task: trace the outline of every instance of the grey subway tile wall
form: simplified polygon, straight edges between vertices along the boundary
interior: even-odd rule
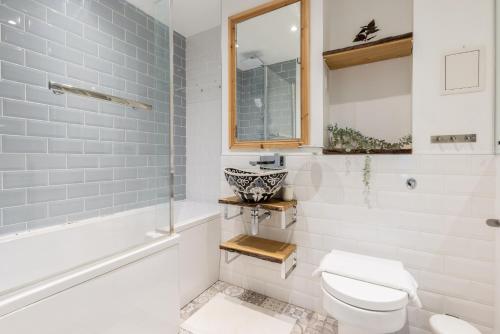
[[[174,51],[173,55],[174,69],[174,142],[173,144],[175,153],[174,160],[175,173],[174,182],[174,189],[175,199],[182,199],[186,197],[186,39],[182,36],[174,31]],[[163,94],[161,90],[157,92]]]
[[[169,81],[169,44],[168,27],[122,0],[2,0],[0,7],[0,234],[16,233],[31,229],[167,202],[169,197]],[[174,94],[175,199],[184,199],[186,195],[186,81],[185,38],[174,32]],[[55,95],[46,88],[49,80],[103,92],[144,102],[153,105],[153,111],[134,110],[120,105],[69,95]]]
[[[264,99],[265,95],[264,78],[264,67],[261,66],[256,68],[244,71],[237,70],[237,84],[238,88],[237,101],[237,128],[239,140],[260,140],[264,139],[264,113],[265,103]],[[262,102],[260,105],[258,101]]]
[[[239,140],[262,140],[266,134],[268,139],[274,139],[293,138],[293,104],[292,106],[293,95],[292,90],[295,89],[297,70],[297,62],[295,59],[270,65],[266,65],[267,69],[267,87],[265,83],[265,71],[263,66],[244,71],[237,70],[237,84],[238,90],[237,97],[238,119],[238,136]],[[267,89],[267,102],[265,92]],[[264,127],[267,122],[267,128]]]

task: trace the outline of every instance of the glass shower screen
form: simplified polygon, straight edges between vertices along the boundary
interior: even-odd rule
[[[3,182],[0,188],[0,239],[24,236],[30,241],[34,230],[57,231],[61,237],[35,253],[36,241],[23,250],[40,256],[56,247],[63,247],[58,267],[49,272],[37,264],[36,257],[26,262],[19,261],[16,268],[0,268],[0,277],[5,277],[2,270],[9,270],[9,277],[16,277],[16,272],[31,272],[29,278],[18,277],[11,284],[21,285],[76,267],[82,264],[144,243],[149,231],[171,232],[171,201],[174,181],[171,175],[171,128],[175,122],[173,115],[172,57],[182,57],[182,47],[175,46],[170,21],[170,0],[150,1],[142,0],[114,1],[44,1],[25,7],[14,2],[4,2],[0,9],[2,13],[0,100],[2,115],[0,122],[1,149],[0,156],[0,172]],[[71,251],[85,237],[96,244],[100,241],[106,246],[102,252],[83,254],[89,258],[75,257],[70,263]],[[95,236],[79,234],[71,245],[64,246],[69,237],[60,232],[84,226],[89,220],[98,222],[100,229]],[[119,217],[111,233],[106,234],[104,222],[111,217]],[[14,287],[0,279],[0,292]]]

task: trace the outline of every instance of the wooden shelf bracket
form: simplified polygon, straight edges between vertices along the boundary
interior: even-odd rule
[[[285,211],[281,211],[280,214],[281,229],[286,229],[293,225],[297,222],[297,207],[295,206],[290,209]]]
[[[260,203],[253,203],[243,202],[239,199],[235,197],[231,197],[227,198],[219,199],[219,203],[225,205],[224,210],[224,217],[227,221],[244,215],[244,208],[249,208],[250,210],[251,225],[252,235],[258,234],[258,228],[260,223],[264,220],[269,220],[273,214],[279,214],[280,229],[286,229],[296,223],[297,219],[297,201],[291,201],[288,202],[284,201],[272,200],[268,202]],[[229,214],[229,207],[232,206],[239,207],[239,213],[232,215]]]
[[[225,260],[226,264],[230,264],[231,263],[241,256],[241,254],[240,254],[226,250],[227,251],[224,251],[225,256]],[[232,256],[231,255],[231,254],[236,254]]]
[[[297,258],[296,245],[242,234],[222,243],[219,247],[224,253],[224,259],[227,264],[231,263],[236,260],[239,256],[244,255],[256,258],[278,264],[280,264],[280,275],[283,280],[289,277],[289,276],[297,266]]]
[[[290,257],[281,263],[280,273],[280,277],[283,279],[287,279],[296,267],[297,265],[297,258],[296,251],[290,255]],[[228,264],[232,263],[234,261],[242,255],[231,251],[225,250],[224,253],[225,263]]]
[[[243,207],[240,207],[239,209],[239,213],[235,214],[231,216],[229,216],[229,205],[225,205],[224,208],[224,219],[227,220],[231,220],[243,215]]]
[[[284,261],[281,265],[281,278],[283,279],[287,279],[288,277],[296,267],[297,265],[297,255],[295,250],[288,259]]]

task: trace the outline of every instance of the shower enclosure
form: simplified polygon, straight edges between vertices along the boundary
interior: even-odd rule
[[[182,43],[170,28],[170,4],[168,0],[151,1],[135,0],[55,0],[51,1],[3,1],[0,5],[1,38],[0,43],[0,135],[1,139],[0,170],[0,333],[136,333],[139,327],[150,333],[176,332],[178,312],[177,291],[177,240],[172,234],[171,199],[183,196],[174,191],[174,128],[177,122],[173,110],[183,89],[174,89],[174,57],[182,57]]]

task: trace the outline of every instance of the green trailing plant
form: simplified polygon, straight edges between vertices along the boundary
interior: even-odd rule
[[[387,151],[404,149],[411,147],[412,137],[410,134],[399,139],[398,142],[392,143],[385,140],[372,137],[365,136],[360,132],[350,127],[340,128],[337,124],[328,126],[329,142],[329,149],[339,151],[364,153],[368,154],[376,150],[379,151]]]
[[[371,164],[372,160],[370,155],[366,155],[363,169],[363,183],[365,187],[365,192],[366,190],[369,194],[370,189],[371,169]]]
[[[375,151],[381,152],[386,151],[389,153],[391,151],[411,148],[412,140],[412,136],[408,135],[401,138],[396,143],[387,142],[386,140],[365,136],[360,132],[349,127],[341,128],[336,124],[328,126],[329,150],[335,151],[340,153],[344,152],[349,153],[351,152],[356,153],[366,154],[363,170],[363,179],[362,181],[365,187],[365,201],[369,206],[369,199],[371,175],[371,166],[372,160],[369,154]]]
[[[369,194],[370,196],[370,191],[371,171],[371,164],[372,160],[370,155],[366,155],[365,158],[363,170],[363,183],[365,188],[364,189],[364,200],[368,207],[371,207],[370,199]]]

